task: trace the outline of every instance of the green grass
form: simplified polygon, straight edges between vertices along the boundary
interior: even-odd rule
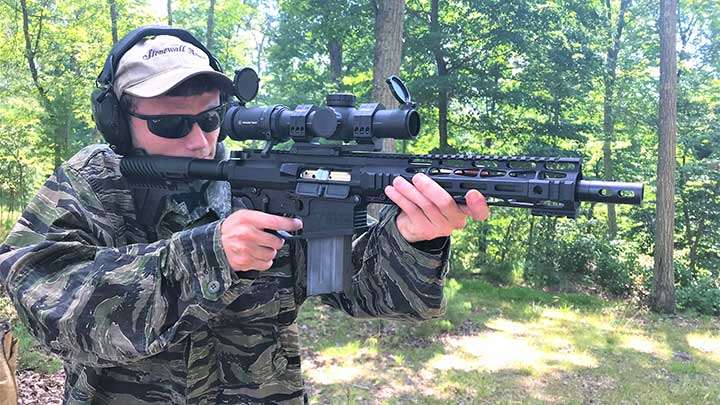
[[[324,307],[316,300],[309,300],[300,313],[301,330],[305,353],[303,367],[312,400],[320,403],[411,402],[444,404],[449,402],[490,403],[624,403],[718,403],[720,399],[720,323],[716,317],[660,317],[617,302],[608,302],[582,294],[551,294],[521,287],[497,288],[480,281],[449,281],[448,286],[449,306],[445,319],[414,323],[383,321],[357,321]]]
[[[56,356],[49,353],[41,347],[35,338],[31,336],[25,327],[21,323],[17,322],[13,325],[13,334],[18,339],[19,345],[18,370],[32,370],[41,373],[54,373],[59,371],[62,367],[62,361]]]
[[[299,315],[304,375],[312,403],[426,403],[430,404],[465,403],[678,403],[720,403],[720,319],[685,315],[674,317],[659,316],[620,302],[610,302],[582,294],[552,294],[521,287],[499,288],[475,280],[451,281],[447,283],[448,309],[444,319],[416,323],[375,320],[358,321],[323,305],[316,299],[307,300]],[[60,368],[60,362],[43,351],[17,321],[13,330],[20,342],[20,369],[33,369],[40,372],[54,372]],[[9,317],[7,298],[0,298],[0,314]]]
[[[12,334],[17,339],[19,344],[18,361],[18,370],[32,370],[42,373],[54,373],[60,370],[62,366],[62,362],[55,356],[51,354],[41,347],[37,341],[28,331],[22,323],[17,320],[15,311],[9,299],[5,296],[0,294],[0,320],[12,319]]]
[[[17,221],[21,214],[21,211],[12,211],[10,212],[3,212],[0,216],[0,243],[5,240],[10,231]]]

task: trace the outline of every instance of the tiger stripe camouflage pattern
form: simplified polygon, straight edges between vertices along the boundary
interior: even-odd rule
[[[0,279],[17,308],[19,317],[44,346],[63,358],[66,376],[65,403],[138,404],[295,403],[305,402],[296,316],[305,298],[305,245],[301,242],[288,243],[280,250],[272,268],[254,280],[239,278],[230,268],[222,249],[219,231],[231,197],[227,183],[216,183],[199,191],[164,199],[153,228],[140,224],[132,194],[119,171],[119,157],[104,144],[86,147],[54,172],[28,206],[0,249]],[[443,285],[447,270],[448,240],[437,250],[423,251],[403,239],[395,225],[396,208],[386,209],[379,222],[353,241],[353,293],[322,296],[323,301],[356,317],[377,317],[397,319],[428,319],[444,312]]]

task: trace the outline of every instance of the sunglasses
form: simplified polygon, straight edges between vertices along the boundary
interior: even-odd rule
[[[182,138],[189,134],[189,133],[196,122],[203,132],[211,132],[217,130],[220,126],[222,122],[226,107],[225,103],[220,105],[212,108],[195,115],[170,114],[166,115],[145,115],[127,111],[129,115],[146,121],[149,130],[153,134],[163,138],[176,139]]]

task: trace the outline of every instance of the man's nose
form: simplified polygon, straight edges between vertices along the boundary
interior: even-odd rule
[[[207,140],[206,135],[201,129],[197,123],[193,123],[193,125],[190,131],[184,138],[186,148],[193,151],[200,150],[205,148],[209,145]]]

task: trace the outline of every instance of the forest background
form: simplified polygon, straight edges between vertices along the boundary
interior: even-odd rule
[[[396,142],[395,150],[410,153],[451,150],[492,155],[569,156],[584,158],[584,177],[645,183],[645,202],[640,206],[583,205],[576,220],[533,217],[526,210],[495,208],[489,222],[474,222],[453,236],[452,277],[481,278],[497,285],[524,285],[549,291],[579,291],[625,299],[643,305],[650,303],[655,245],[660,63],[659,4],[651,0],[570,0],[464,1],[410,0],[406,2],[317,0],[277,1],[230,0],[149,2],[136,0],[80,1],[2,0],[0,6],[0,237],[4,237],[36,190],[57,165],[88,144],[102,141],[91,119],[89,95],[109,49],[126,31],[143,24],[162,23],[189,29],[218,56],[227,73],[249,65],[261,76],[261,94],[255,104],[323,104],[326,93],[353,92],[361,103],[379,99],[392,107],[392,100],[379,84],[387,72],[399,74],[406,82],[424,120],[417,140]],[[678,309],[720,316],[720,103],[720,3],[713,0],[688,0],[679,4],[677,24],[677,134],[675,182],[674,283]],[[387,66],[382,52],[395,53],[399,67]]]

